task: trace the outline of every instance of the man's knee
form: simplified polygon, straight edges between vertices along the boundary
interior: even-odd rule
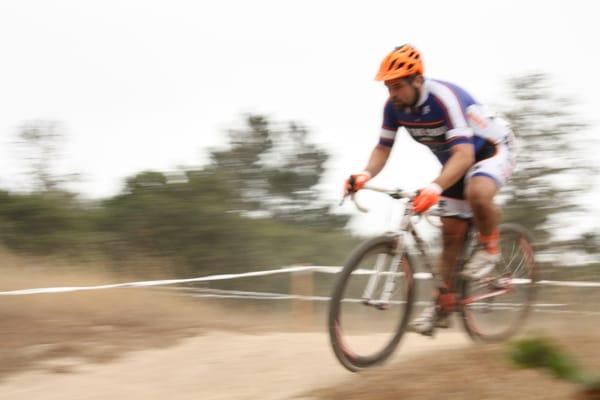
[[[493,196],[491,198],[476,190],[469,191],[468,201],[471,208],[475,213],[478,210],[485,208],[493,204]]]
[[[474,176],[468,183],[465,194],[471,208],[475,209],[487,207],[493,204],[493,199],[497,191],[497,187],[496,183],[492,178],[484,176]]]

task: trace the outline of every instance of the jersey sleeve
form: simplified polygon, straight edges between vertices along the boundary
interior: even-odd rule
[[[499,143],[511,134],[510,125],[506,123],[503,119],[495,116],[483,106],[478,104],[467,107],[466,113],[469,124],[472,128],[475,136],[484,138],[488,141],[494,143]]]
[[[393,103],[388,100],[384,108],[383,119],[382,127],[379,140],[379,145],[387,148],[391,148],[393,146],[396,134],[399,127]]]

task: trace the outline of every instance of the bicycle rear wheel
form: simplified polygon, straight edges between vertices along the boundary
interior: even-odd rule
[[[397,346],[403,335],[410,317],[414,296],[414,284],[411,263],[407,254],[396,254],[397,237],[381,236],[365,242],[352,253],[339,276],[329,306],[328,324],[330,339],[335,355],[344,367],[351,371],[355,371],[381,363],[388,359]]]
[[[535,298],[536,284],[538,277],[532,239],[530,235],[524,228],[517,224],[503,224],[499,226],[500,234],[500,246],[502,258],[490,275],[478,281],[462,281],[462,304],[461,311],[464,327],[469,335],[476,340],[491,342],[504,340],[515,334],[521,328]]]

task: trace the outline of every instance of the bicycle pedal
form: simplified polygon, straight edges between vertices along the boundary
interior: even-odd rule
[[[431,329],[431,330],[421,333],[422,335],[430,338],[433,339],[435,335],[435,329]]]
[[[419,331],[412,329],[408,328],[407,331],[407,332],[414,333],[424,336],[432,338],[434,337],[435,329],[435,328],[425,331]]]
[[[491,287],[495,289],[505,289],[510,287],[511,283],[512,283],[510,278],[502,277],[501,278],[493,279],[495,280],[491,283]]]
[[[373,307],[379,310],[387,310],[391,307],[390,306],[389,302],[375,301],[368,299],[363,299],[361,304],[368,306]]]
[[[375,307],[375,302],[369,299],[363,299],[361,302],[362,304],[366,306]]]

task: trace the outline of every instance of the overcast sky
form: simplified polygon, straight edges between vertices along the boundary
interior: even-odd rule
[[[519,73],[550,72],[558,92],[577,99],[582,116],[598,128],[600,58],[597,43],[599,35],[597,3],[590,1],[390,1],[175,1],[123,0],[85,1],[17,0],[0,2],[0,142],[0,187],[18,187],[22,181],[23,162],[13,143],[18,126],[31,119],[49,119],[62,121],[67,138],[64,171],[82,173],[83,181],[75,188],[88,196],[110,196],[119,191],[123,178],[145,169],[164,170],[206,162],[206,149],[225,144],[225,129],[239,122],[243,112],[263,113],[279,121],[293,119],[310,127],[314,140],[334,154],[324,187],[331,201],[338,196],[343,178],[350,172],[362,169],[379,132],[386,89],[373,79],[382,57],[395,46],[409,41],[422,51],[427,75],[455,82],[489,105],[505,104],[505,80]],[[437,166],[423,149],[407,140],[398,142],[389,169],[380,177],[381,181],[416,187],[434,178]]]

